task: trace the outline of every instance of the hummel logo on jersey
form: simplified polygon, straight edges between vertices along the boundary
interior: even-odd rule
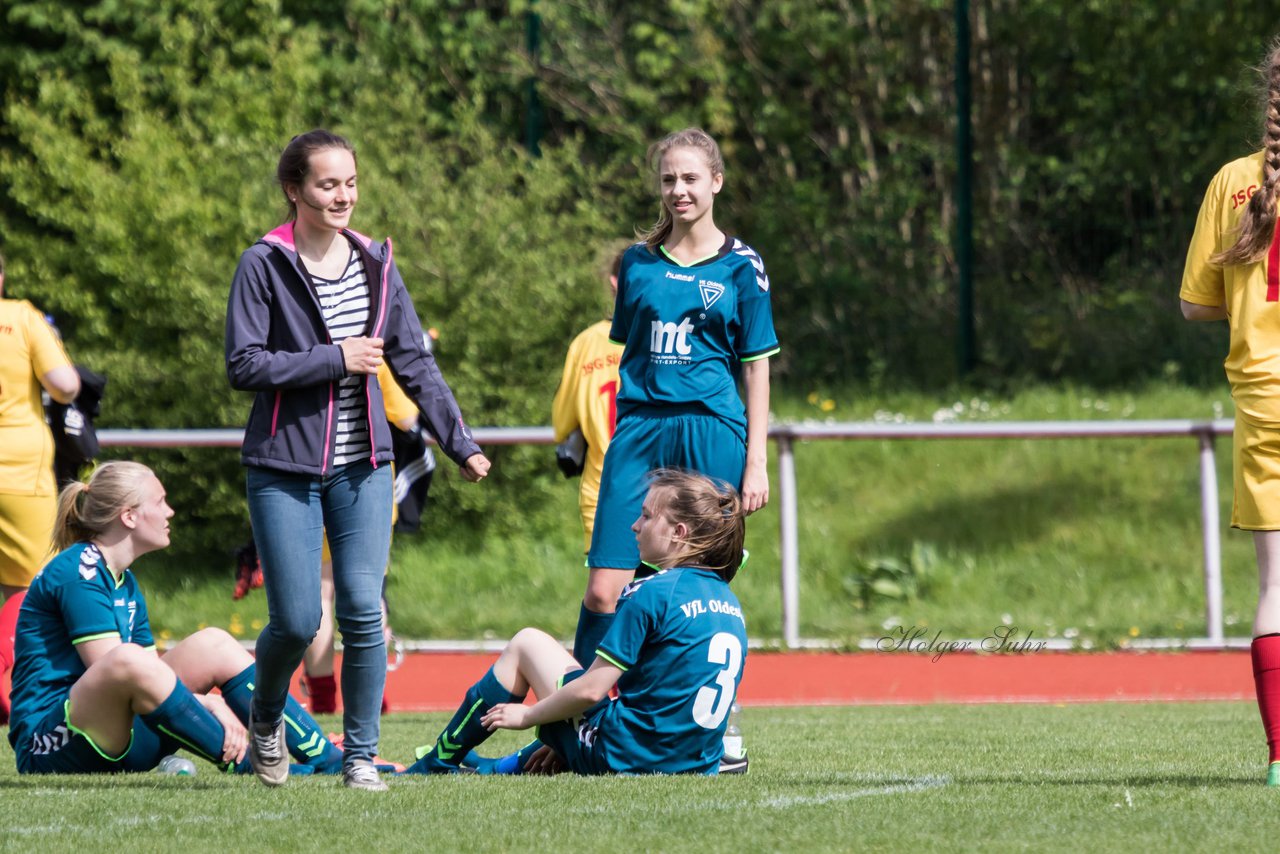
[[[723,284],[716,282],[705,280],[699,280],[699,289],[704,305],[704,309],[710,309],[714,303],[725,293],[725,288]]]
[[[690,354],[692,349],[688,341],[688,335],[694,328],[689,318],[685,316],[678,324],[656,320],[651,323],[651,356],[665,362],[687,362]]]
[[[695,281],[695,276],[688,274],[680,274],[668,270],[664,273],[667,278],[683,282],[691,282]]]

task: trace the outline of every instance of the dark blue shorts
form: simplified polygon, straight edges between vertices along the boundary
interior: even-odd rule
[[[639,516],[648,486],[645,475],[656,468],[671,467],[695,471],[724,481],[740,489],[745,463],[746,449],[744,441],[732,427],[715,416],[692,414],[653,415],[629,414],[620,420],[606,452],[592,539],[587,561],[588,567],[634,570],[639,562],[639,552],[631,526]]]
[[[536,729],[537,738],[553,749],[573,773],[585,775],[600,775],[613,773],[601,758],[596,739],[599,722],[610,701],[606,698],[595,704],[576,718],[542,725]],[[578,669],[565,674],[556,686],[560,687],[584,675],[586,670]]]
[[[15,746],[18,773],[23,774],[81,774],[120,773],[148,771],[156,767],[164,756],[175,752],[181,746],[175,741],[158,735],[139,718],[135,717],[131,744],[121,756],[113,757],[99,749],[90,737],[70,724],[70,703],[69,698],[52,710],[35,726],[33,738]]]

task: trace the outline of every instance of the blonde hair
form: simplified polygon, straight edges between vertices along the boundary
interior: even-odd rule
[[[136,506],[141,502],[143,483],[154,473],[146,465],[129,461],[111,461],[98,465],[87,482],[75,481],[63,488],[59,495],[54,532],[54,543],[56,550],[60,551],[76,543],[87,541],[105,532],[124,510]]]
[[[719,146],[709,134],[700,128],[692,127],[668,135],[649,146],[646,155],[646,161],[652,168],[660,183],[661,178],[659,172],[662,158],[672,149],[685,147],[699,150],[704,156],[708,167],[713,177],[724,174],[725,165]],[[660,212],[658,221],[646,232],[637,232],[637,236],[652,250],[661,245],[671,233],[673,226],[673,221],[670,211],[660,201]]]
[[[1263,182],[1250,199],[1241,220],[1237,239],[1232,246],[1211,258],[1212,262],[1226,266],[1253,263],[1262,259],[1267,252],[1274,235],[1277,217],[1277,205],[1280,201],[1280,38],[1274,40],[1259,71],[1265,82],[1265,104]]]
[[[683,546],[672,558],[671,566],[697,566],[715,571],[727,582],[731,581],[742,563],[745,534],[745,516],[738,492],[731,485],[698,473],[675,469],[661,469],[651,473],[649,480],[650,490],[656,492],[654,512],[664,514],[673,525],[683,523],[689,531]]]

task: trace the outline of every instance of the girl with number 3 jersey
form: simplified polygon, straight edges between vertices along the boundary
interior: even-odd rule
[[[405,773],[456,773],[463,762],[486,773],[520,773],[539,742],[495,763],[467,754],[498,728],[518,730],[537,727],[538,740],[550,747],[569,770],[590,775],[617,773],[718,773],[727,718],[743,673],[747,640],[741,607],[729,584],[742,564],[745,522],[742,502],[733,487],[696,473],[666,470],[651,474],[642,510],[632,526],[640,557],[657,571],[628,585],[618,606],[617,616],[589,668],[583,670],[555,637],[528,627],[515,635],[490,670],[468,690],[458,710],[433,744],[419,748],[418,759]],[[521,705],[530,688],[540,700],[534,706]],[[611,701],[609,693],[616,685],[619,696]]]

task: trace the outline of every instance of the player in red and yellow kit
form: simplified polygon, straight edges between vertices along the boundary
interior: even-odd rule
[[[619,387],[619,364],[624,347],[609,340],[610,319],[604,319],[590,326],[575,337],[568,351],[560,384],[553,401],[552,422],[560,458],[572,460],[575,468],[580,465],[581,478],[579,504],[585,537],[584,552],[589,551],[605,453],[616,426],[616,400]],[[611,300],[616,296],[621,259],[626,245],[614,251],[607,271]],[[585,442],[585,458],[580,446]]]
[[[1188,252],[1180,293],[1182,313],[1190,321],[1228,320],[1230,348],[1224,363],[1236,409],[1233,462],[1234,501],[1231,526],[1253,532],[1259,573],[1260,596],[1253,627],[1252,657],[1257,698],[1271,754],[1267,785],[1280,787],[1280,235],[1277,231],[1277,206],[1280,201],[1280,42],[1275,41],[1264,64],[1267,92],[1264,150],[1224,165],[1213,179],[1205,195]]]
[[[0,723],[8,721],[8,693],[6,673],[12,665],[13,631],[22,594],[50,555],[56,510],[57,490],[53,469],[54,443],[45,419],[41,395],[42,389],[59,403],[70,403],[80,391],[79,376],[50,325],[30,301],[3,299],[4,261],[0,256]]]

